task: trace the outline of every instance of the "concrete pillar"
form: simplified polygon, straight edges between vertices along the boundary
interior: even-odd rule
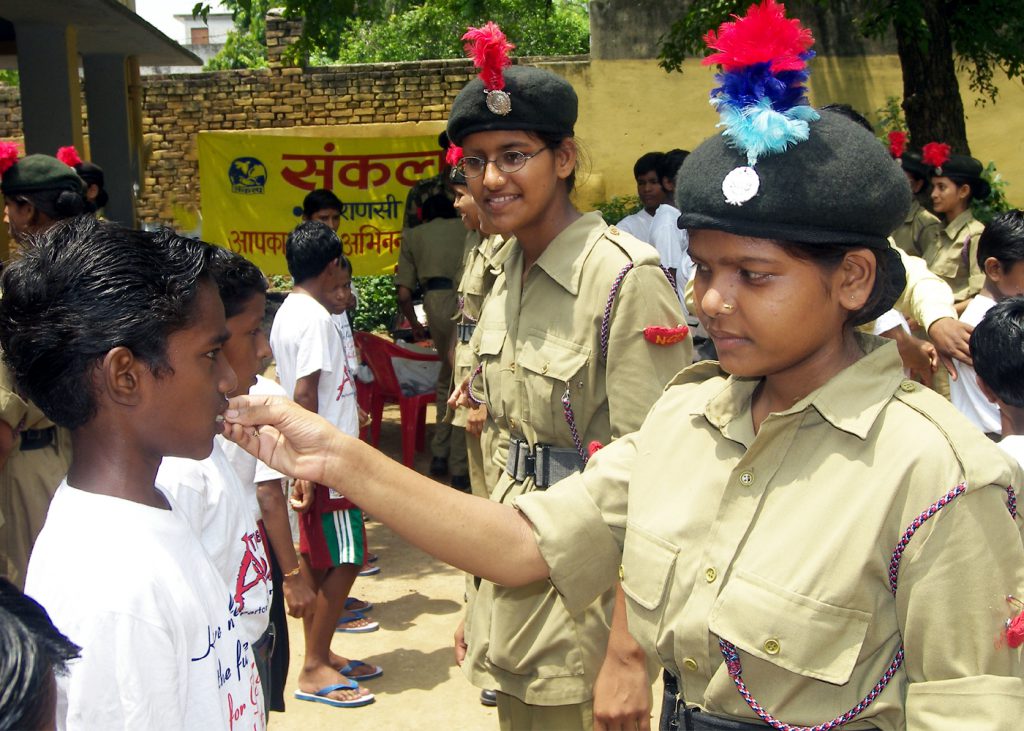
[[[73,27],[63,25],[17,22],[15,28],[26,152],[54,155],[59,147],[71,145],[82,151],[81,95],[79,79],[76,33]]]
[[[137,179],[137,167],[133,153],[133,138],[128,93],[128,59],[122,55],[87,54],[83,56],[86,99],[89,123],[90,160],[104,170],[105,186],[109,199],[104,211],[106,218],[129,227],[136,227],[134,184]]]

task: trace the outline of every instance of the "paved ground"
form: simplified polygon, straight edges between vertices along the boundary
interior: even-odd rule
[[[335,708],[292,698],[304,650],[300,620],[288,620],[292,644],[290,677],[286,689],[288,696],[286,714],[271,714],[270,727],[279,731],[350,728],[356,731],[375,729],[458,729],[466,731],[496,731],[496,712],[479,704],[479,690],[470,685],[453,662],[452,635],[461,615],[464,580],[463,574],[435,560],[404,542],[378,522],[368,522],[368,538],[371,549],[380,556],[381,574],[356,580],[354,594],[375,604],[371,617],[380,622],[381,629],[371,634],[336,634],[332,649],[340,654],[384,667],[384,676],[364,683],[376,696],[375,704],[356,709]],[[397,407],[388,407],[386,411],[380,447],[391,456],[401,457]],[[425,473],[429,456],[421,453],[416,467]],[[433,411],[428,411],[428,424],[433,422]]]

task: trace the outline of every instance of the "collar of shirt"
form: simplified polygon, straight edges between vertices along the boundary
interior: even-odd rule
[[[960,234],[974,219],[972,212],[968,209],[959,215],[945,227],[945,233],[951,240],[956,240]]]
[[[917,199],[916,197],[912,197],[911,201],[911,205],[904,220],[905,223],[911,223],[915,219],[922,207],[921,203]]]
[[[866,352],[864,356],[778,416],[797,414],[813,408],[835,428],[865,439],[876,419],[903,378],[902,365],[898,351],[893,341],[861,333],[855,333],[859,345]],[[755,437],[751,412],[752,395],[761,379],[730,376],[721,391],[709,399],[703,408],[696,408],[690,414],[704,417],[727,438],[749,447]]]
[[[598,211],[584,214],[556,236],[536,261],[536,265],[545,271],[549,277],[574,296],[578,294],[584,263],[590,251],[608,227],[602,223]]]

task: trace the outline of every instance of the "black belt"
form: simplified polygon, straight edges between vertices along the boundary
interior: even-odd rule
[[[469,343],[476,328],[476,322],[461,322],[456,325],[458,342],[463,343]]]
[[[561,448],[540,444],[533,448],[524,440],[513,438],[509,440],[508,457],[505,470],[514,480],[521,482],[532,476],[537,489],[545,489],[556,482],[582,470],[584,465],[577,451],[570,448]]]
[[[34,429],[22,430],[20,433],[20,444],[19,449],[23,451],[38,450],[49,446],[55,443],[56,439],[56,426],[43,429]]]
[[[423,286],[426,291],[445,290],[449,290],[454,288],[454,284],[452,279],[443,277],[432,277],[427,278]]]

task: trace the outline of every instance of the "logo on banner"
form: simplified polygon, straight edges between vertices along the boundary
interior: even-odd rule
[[[243,194],[262,194],[267,180],[267,174],[266,167],[259,159],[251,157],[240,157],[233,160],[228,170],[228,177],[230,181],[232,192]]]

